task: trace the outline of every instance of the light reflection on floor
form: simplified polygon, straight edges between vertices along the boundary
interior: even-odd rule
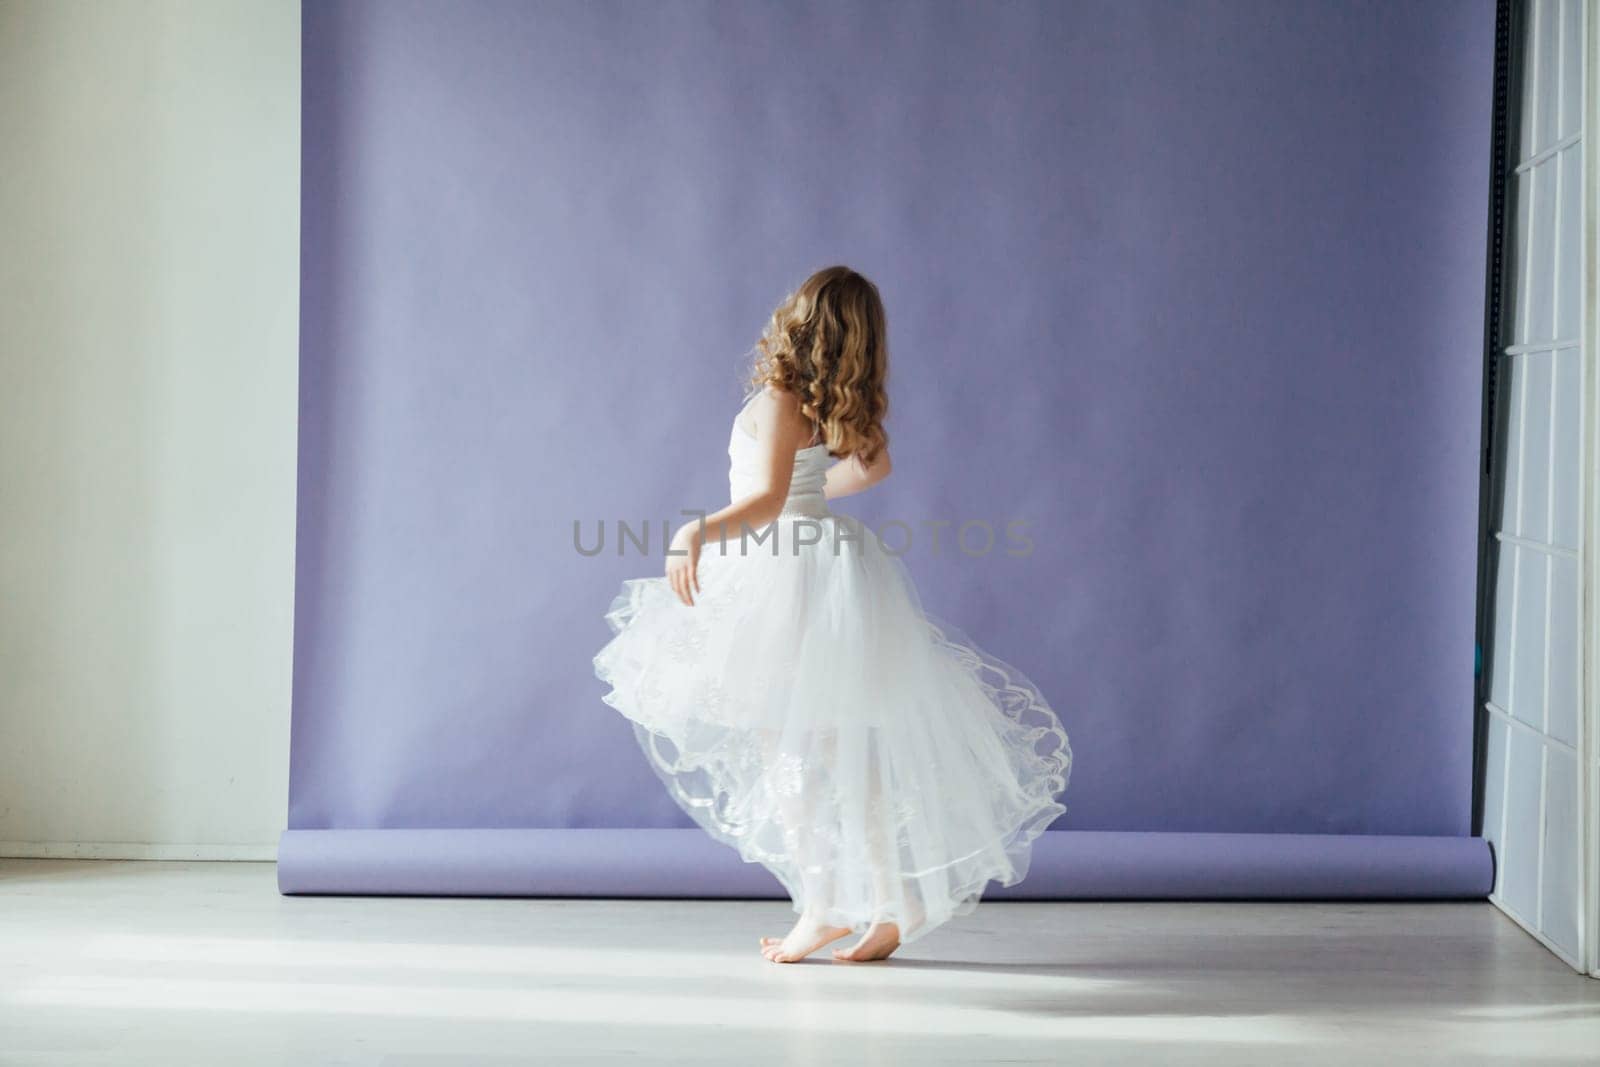
[[[985,904],[886,964],[769,964],[755,951],[759,935],[780,932],[791,917],[787,902],[557,901],[279,897],[270,864],[0,862],[0,1064],[490,1064],[589,1061],[972,1063],[1333,1063],[1404,1058],[1409,1062],[1592,1062],[1600,1043],[1600,983],[1577,976],[1486,904]]]

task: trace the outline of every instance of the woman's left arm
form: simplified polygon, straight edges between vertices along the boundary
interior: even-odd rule
[[[890,475],[892,468],[888,450],[885,445],[871,463],[863,463],[858,456],[852,455],[834,464],[827,470],[824,493],[826,499],[833,499],[858,493],[877,484]]]

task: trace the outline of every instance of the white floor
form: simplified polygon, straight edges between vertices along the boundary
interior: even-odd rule
[[[0,860],[0,1064],[198,1064],[501,1065],[532,1062],[929,1063],[1546,1063],[1600,1061],[1600,983],[1575,974],[1488,904],[984,904],[886,964],[769,964],[756,953],[758,936],[782,931],[790,914],[785,902],[281,898],[271,864]]]

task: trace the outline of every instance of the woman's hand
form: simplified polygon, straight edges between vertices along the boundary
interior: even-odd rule
[[[699,521],[680,527],[673,537],[669,549],[665,573],[671,587],[681,601],[688,606],[694,606],[693,596],[699,592],[697,567],[702,543],[702,531]]]

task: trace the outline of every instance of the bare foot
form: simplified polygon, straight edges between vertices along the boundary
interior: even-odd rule
[[[794,962],[804,958],[824,946],[849,934],[850,928],[830,926],[821,923],[809,916],[802,915],[788,934],[783,939],[761,938],[761,952],[764,957],[775,963],[785,963]]]
[[[835,960],[853,962],[863,962],[887,959],[900,946],[900,931],[898,926],[891,922],[873,924],[857,943],[847,949],[835,949],[832,955]]]

